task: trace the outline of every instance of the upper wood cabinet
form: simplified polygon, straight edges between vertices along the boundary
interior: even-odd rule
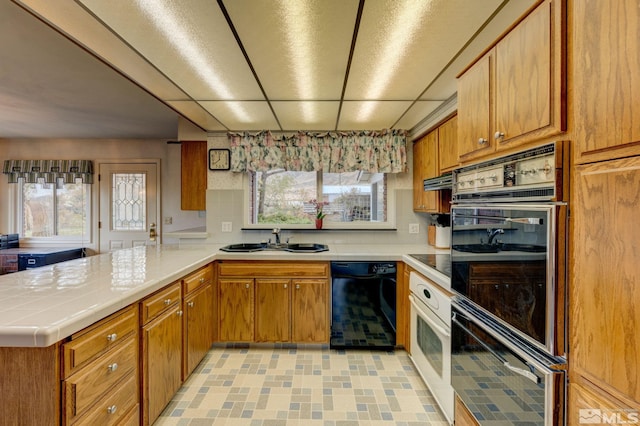
[[[566,130],[565,71],[566,43],[564,17],[566,6],[564,0],[546,0],[539,5],[503,37],[482,57],[458,78],[458,106],[459,156],[462,163],[492,154],[497,150],[506,150],[558,134]]]
[[[208,169],[207,141],[181,141],[181,210],[195,210],[202,211],[206,210],[207,171]]]
[[[575,141],[574,148],[576,163],[584,163],[640,155],[640,101],[640,74],[637,69],[640,62],[640,40],[637,35],[640,24],[640,11],[637,0],[617,0],[614,8],[612,3],[594,0],[572,1],[572,64],[570,78],[573,88],[571,92]]]
[[[439,176],[442,172],[440,165],[442,156],[440,149],[441,145],[445,150],[445,158],[453,145],[456,145],[456,137],[457,129],[454,129],[456,118],[454,117],[413,143],[413,210],[417,212],[437,213],[450,211],[451,191],[444,190],[434,191],[424,191],[423,180]],[[457,166],[457,149],[455,160],[447,157],[444,161],[448,165]]]
[[[577,166],[573,182],[572,209],[572,262],[570,266],[569,297],[569,332],[570,374],[580,376],[621,400],[635,401],[635,407],[640,406],[640,332],[640,309],[636,306],[640,296],[640,279],[638,275],[638,254],[640,250],[640,227],[635,226],[640,208],[640,156],[622,159]]]
[[[456,115],[438,127],[438,155],[439,173],[450,171],[457,167],[459,165],[458,156],[458,120]]]

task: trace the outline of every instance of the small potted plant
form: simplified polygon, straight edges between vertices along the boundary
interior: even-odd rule
[[[320,202],[315,199],[309,201],[309,203],[313,205],[315,209],[315,223],[316,229],[322,229],[323,224],[323,220],[326,215],[323,210],[324,206],[328,205],[330,203],[320,201]]]

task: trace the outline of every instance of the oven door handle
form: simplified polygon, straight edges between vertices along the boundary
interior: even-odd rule
[[[508,369],[514,373],[518,374],[532,381],[537,384],[541,382],[541,380],[538,376],[531,372],[517,367],[512,366],[508,361],[483,341],[474,333],[461,323],[457,319],[455,312],[452,316],[452,322],[454,323],[471,336],[488,352],[501,362],[504,367]]]
[[[479,219],[484,219],[493,220],[498,222],[527,224],[532,225],[543,225],[544,223],[543,218],[529,217],[517,218],[513,218],[501,216],[472,215],[461,214],[457,214],[456,217],[462,218]]]
[[[421,318],[442,335],[448,338],[452,335],[442,327],[434,322],[417,304],[413,295],[408,295],[409,299],[412,305],[419,313]]]

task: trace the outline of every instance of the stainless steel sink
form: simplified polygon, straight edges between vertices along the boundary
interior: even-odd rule
[[[285,251],[297,253],[313,253],[327,251],[329,250],[328,246],[324,244],[312,243],[307,243],[285,244],[277,246],[264,243],[239,243],[237,244],[233,244],[220,248],[221,251],[228,252],[254,252],[268,250]]]
[[[301,253],[299,252],[312,253],[319,252],[328,251],[328,246],[324,244],[310,243],[299,243],[295,244],[290,244],[283,246],[283,250],[291,252],[296,252]]]

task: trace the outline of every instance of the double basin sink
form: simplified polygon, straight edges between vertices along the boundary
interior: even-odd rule
[[[310,243],[300,243],[276,245],[264,243],[239,243],[225,246],[220,249],[221,251],[230,252],[253,252],[269,250],[293,252],[294,253],[316,253],[330,250],[326,244]]]

